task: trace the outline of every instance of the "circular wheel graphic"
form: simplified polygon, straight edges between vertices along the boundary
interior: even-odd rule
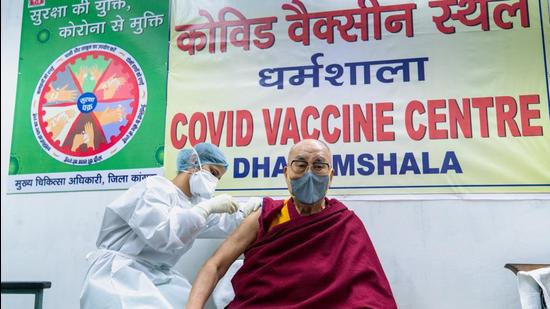
[[[43,74],[36,88],[31,109],[31,121],[34,133],[41,147],[58,161],[74,165],[89,165],[103,161],[123,148],[135,134],[143,118],[147,102],[146,82],[139,64],[125,51],[113,45],[102,43],[94,43],[77,46],[61,55]]]

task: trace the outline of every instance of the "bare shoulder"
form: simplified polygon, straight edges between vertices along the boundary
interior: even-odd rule
[[[257,210],[244,219],[240,226],[224,241],[211,258],[211,261],[220,265],[223,269],[227,269],[232,262],[248,248],[256,239],[259,226],[258,220],[261,210]]]
[[[249,243],[253,241],[256,237],[258,230],[259,226],[259,222],[258,222],[261,211],[261,209],[258,209],[245,218],[241,224],[236,230],[230,237],[231,238],[235,237],[237,241],[238,240],[243,240]]]

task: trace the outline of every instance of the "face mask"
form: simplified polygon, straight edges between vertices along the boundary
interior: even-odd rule
[[[209,172],[202,169],[192,174],[189,181],[191,194],[196,197],[202,197],[200,198],[210,199],[213,195],[215,191],[218,181],[218,179]]]
[[[329,177],[328,175],[324,176],[319,176],[314,174],[310,172],[307,172],[301,177],[297,179],[290,179],[292,192],[291,192],[298,201],[307,204],[313,204],[319,201],[324,198],[327,190],[328,189]]]

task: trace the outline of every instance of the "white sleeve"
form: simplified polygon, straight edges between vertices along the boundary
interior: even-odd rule
[[[225,238],[233,232],[240,224],[246,216],[241,210],[239,210],[233,214],[223,213],[219,213],[209,214],[205,229],[200,232],[197,238]]]
[[[218,282],[212,294],[212,298],[217,308],[226,308],[233,299],[234,299],[235,295],[231,281],[234,276],[243,264],[243,259],[237,259],[229,268],[225,274]]]
[[[124,211],[118,212],[133,230],[147,245],[160,252],[170,253],[174,253],[181,249],[193,241],[201,230],[206,225],[206,221],[203,217],[188,209],[181,208],[178,204],[178,199],[165,188],[153,185],[146,188],[142,191],[142,195],[137,197],[134,203],[130,203]]]

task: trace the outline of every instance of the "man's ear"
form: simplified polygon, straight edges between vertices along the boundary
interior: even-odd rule
[[[332,182],[334,173],[334,169],[333,171],[332,167],[329,175],[329,187]]]
[[[287,185],[287,187],[290,191],[290,183],[288,173],[288,166],[285,166],[283,170],[283,171],[285,178],[285,182]]]

